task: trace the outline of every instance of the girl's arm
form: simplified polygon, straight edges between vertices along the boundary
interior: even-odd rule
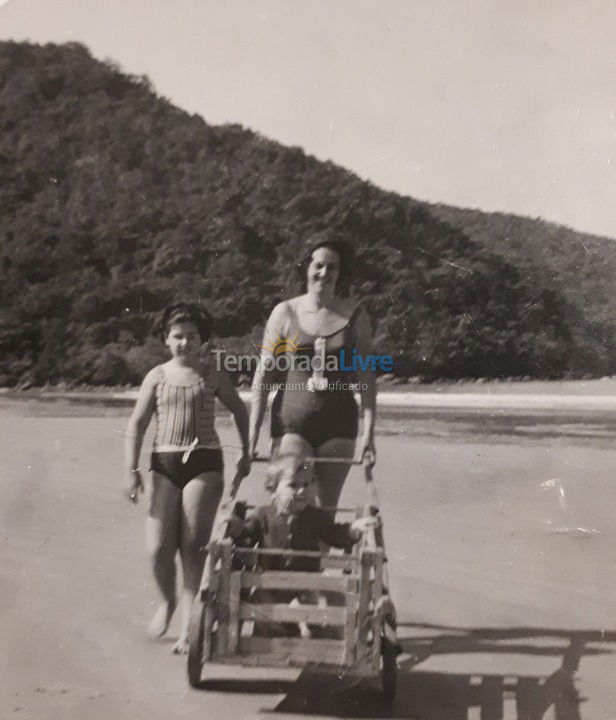
[[[139,491],[143,492],[144,487],[139,462],[140,454],[144,436],[154,411],[155,405],[155,380],[151,371],[144,380],[140,388],[138,397],[126,431],[125,448],[125,482],[126,490],[129,500],[135,504],[138,500]]]
[[[239,474],[243,477],[249,474],[250,468],[249,436],[248,427],[248,414],[244,403],[237,392],[226,372],[222,370],[215,370],[215,394],[226,408],[232,413],[240,438],[242,446],[242,455],[238,462],[237,469]]]
[[[374,370],[360,370],[355,373],[357,380],[360,384],[360,391],[363,422],[363,431],[361,449],[362,460],[367,453],[371,453],[373,461],[376,456],[374,437],[376,414],[376,379]],[[366,311],[362,308],[357,318],[355,326],[355,340],[358,353],[364,357],[373,353],[372,332],[370,319]]]
[[[267,407],[267,400],[272,379],[275,375],[275,371],[267,366],[268,362],[274,359],[273,353],[265,348],[274,346],[279,337],[284,336],[284,328],[288,313],[287,302],[282,302],[277,305],[272,312],[267,322],[262,343],[262,349],[258,365],[253,377],[249,425],[250,449],[251,456],[255,455],[262,423]]]

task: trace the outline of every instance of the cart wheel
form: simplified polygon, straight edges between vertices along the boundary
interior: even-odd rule
[[[192,609],[189,630],[189,644],[188,661],[187,666],[189,683],[191,687],[198,687],[201,680],[201,675],[204,658],[206,607],[204,602],[199,596],[195,601]]]
[[[383,636],[381,639],[381,678],[382,691],[386,700],[391,701],[394,699],[397,687],[397,658],[398,650],[395,644]]]

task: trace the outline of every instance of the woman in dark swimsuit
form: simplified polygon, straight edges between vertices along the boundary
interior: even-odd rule
[[[255,452],[266,405],[269,386],[274,380],[273,372],[266,363],[286,352],[291,365],[273,402],[271,432],[273,453],[339,458],[353,458],[358,430],[358,410],[350,384],[355,380],[360,383],[363,426],[361,457],[370,452],[374,457],[374,430],[376,398],[374,373],[370,371],[349,372],[342,369],[331,370],[334,355],[340,362],[342,348],[347,367],[354,351],[361,357],[372,353],[370,321],[366,312],[356,301],[344,295],[350,279],[350,251],[344,243],[324,240],[312,246],[311,251],[300,269],[306,284],[305,294],[292,298],[277,305],[272,312],[265,329],[262,360],[254,378],[250,422],[250,448]],[[350,466],[343,463],[318,463],[316,467],[319,498],[323,507],[336,507]],[[308,362],[318,354],[327,368],[322,372],[308,367]]]

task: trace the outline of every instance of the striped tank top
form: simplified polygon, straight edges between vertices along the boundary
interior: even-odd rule
[[[184,451],[198,447],[213,448],[220,448],[220,444],[215,428],[215,395],[212,374],[209,368],[198,381],[190,385],[178,385],[169,381],[161,364],[152,370],[156,388],[156,412],[157,424],[153,448],[153,452],[163,452]]]

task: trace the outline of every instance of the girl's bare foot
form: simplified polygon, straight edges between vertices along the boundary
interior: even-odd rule
[[[163,601],[156,611],[148,629],[149,635],[153,638],[158,638],[163,636],[167,631],[175,608],[175,604],[164,602]]]
[[[189,642],[187,637],[180,637],[174,645],[172,649],[173,654],[184,655],[188,654],[189,650]]]

